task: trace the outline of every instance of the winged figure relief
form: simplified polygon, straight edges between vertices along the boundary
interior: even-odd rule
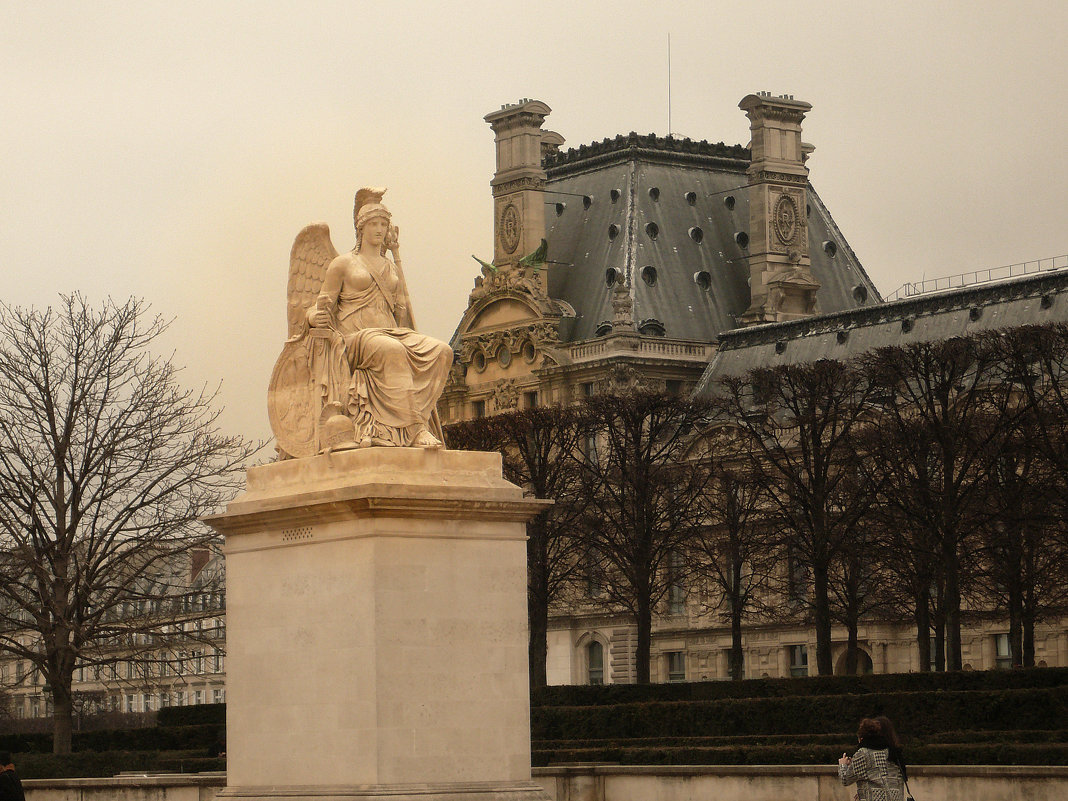
[[[365,188],[357,192],[354,210],[357,245],[350,253],[338,254],[331,241],[328,225],[320,222],[305,227],[296,238],[291,253],[287,300],[288,337],[273,371],[268,394],[268,410],[280,458],[302,458],[341,448],[383,446],[443,448],[441,429],[435,407],[454,359],[450,345],[415,331],[407,286],[401,266],[399,232],[382,200],[385,189]]]

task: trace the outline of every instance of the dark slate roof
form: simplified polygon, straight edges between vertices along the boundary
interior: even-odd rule
[[[745,253],[735,241],[736,232],[747,232],[749,221],[747,178],[749,151],[742,147],[634,134],[547,156],[546,223],[550,262],[549,277],[549,295],[572,305],[577,315],[562,334],[566,342],[595,338],[599,324],[612,319],[611,290],[606,274],[609,269],[626,277],[633,301],[635,325],[657,321],[667,337],[711,342],[721,332],[735,327],[735,318],[747,310],[750,301]],[[856,307],[852,287],[865,286],[869,304],[880,302],[879,294],[810,184],[808,227],[813,274],[822,285],[818,295],[819,309],[827,313]],[[838,253],[833,259],[820,247],[824,241],[834,242]],[[660,229],[655,239],[646,230],[651,222]]]
[[[767,324],[722,333],[718,341],[718,352],[706,369],[695,391],[696,395],[709,395],[714,391],[716,378],[727,375],[740,375],[755,367],[812,362],[823,358],[846,359],[877,347],[947,339],[986,330],[1055,322],[1068,322],[1068,269],[1030,275],[995,283],[981,284],[946,292],[924,295],[869,307],[782,323]]]

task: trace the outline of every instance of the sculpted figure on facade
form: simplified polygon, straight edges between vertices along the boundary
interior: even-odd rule
[[[269,414],[281,458],[303,457],[341,448],[380,446],[443,448],[440,425],[435,409],[454,359],[449,344],[416,332],[406,282],[401,268],[399,229],[391,224],[391,214],[381,202],[385,189],[363,188],[356,194],[354,212],[356,247],[339,256],[331,243],[328,226],[320,222],[303,228],[292,247],[288,294],[289,336],[273,372],[268,397]]]

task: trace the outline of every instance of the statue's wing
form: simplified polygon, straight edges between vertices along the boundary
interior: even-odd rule
[[[299,335],[306,323],[306,310],[315,302],[324,280],[328,266],[338,255],[331,241],[327,223],[314,223],[305,227],[297,236],[292,247],[287,297],[288,338]]]

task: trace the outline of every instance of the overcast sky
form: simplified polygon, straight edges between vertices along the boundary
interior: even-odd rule
[[[747,144],[749,124],[736,103],[750,92],[789,93],[812,104],[803,138],[817,147],[809,162],[811,180],[866,269],[885,295],[907,281],[1068,254],[1068,54],[1068,3],[1062,2],[669,2],[297,2],[0,2],[0,301],[17,305],[48,305],[59,292],[81,291],[91,298],[141,296],[175,322],[167,343],[189,384],[222,383],[225,426],[252,437],[267,438],[266,385],[285,336],[285,291],[291,242],[305,223],[326,220],[339,250],[352,248],[351,210],[354,191],[363,185],[387,185],[420,329],[444,339],[451,337],[478,269],[469,254],[492,258],[492,135],[482,116],[523,96],[543,100],[554,110],[546,124],[574,146],[627,132],[667,134],[667,36],[671,36],[672,132],[693,138]]]

